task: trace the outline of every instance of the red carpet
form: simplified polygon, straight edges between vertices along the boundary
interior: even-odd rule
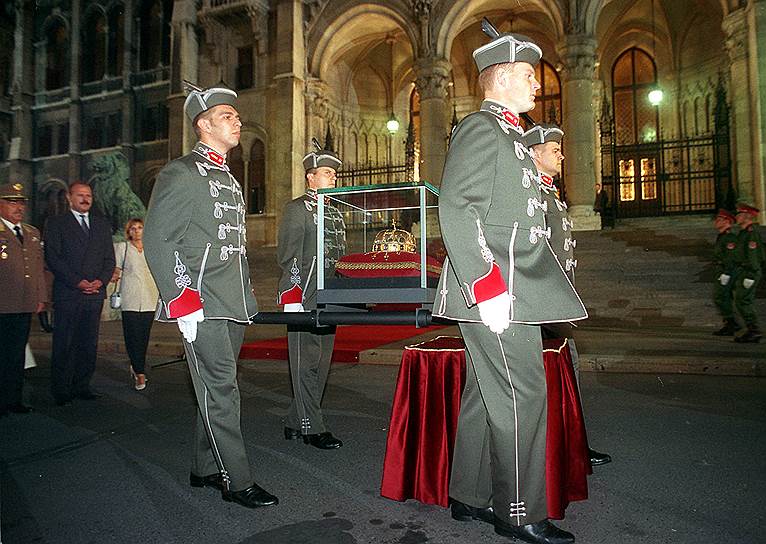
[[[434,326],[422,328],[405,325],[356,325],[354,326],[339,326],[337,331],[332,361],[336,363],[354,363],[358,362],[360,352],[443,328],[442,326]],[[281,337],[243,344],[240,353],[240,359],[260,359],[287,360],[288,356],[287,337]]]

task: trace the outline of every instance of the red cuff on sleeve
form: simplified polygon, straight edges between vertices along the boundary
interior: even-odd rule
[[[166,304],[166,308],[168,318],[176,318],[185,316],[203,308],[202,302],[198,291],[189,287],[185,287],[179,295]]]
[[[494,261],[489,272],[475,281],[473,283],[471,291],[474,300],[477,304],[495,297],[507,291],[507,287],[503,279],[500,269]]]
[[[302,290],[299,285],[295,284],[292,288],[283,292],[279,294],[278,300],[278,304],[302,303],[302,296],[303,298]]]

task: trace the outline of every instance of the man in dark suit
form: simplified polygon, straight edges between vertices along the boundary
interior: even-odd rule
[[[68,404],[73,397],[91,401],[99,397],[90,390],[90,383],[95,367],[101,311],[105,294],[105,286],[111,279],[115,266],[115,260],[111,237],[111,228],[106,219],[89,214],[93,201],[91,187],[83,183],[77,182],[70,186],[68,196],[70,211],[49,219],[45,229],[45,260],[54,277],[53,295],[54,307],[54,326],[51,364],[52,368],[51,386],[54,399],[59,406]]]
[[[32,314],[42,311],[46,297],[42,249],[39,231],[33,226],[22,223],[27,199],[21,183],[0,185],[0,293],[0,358],[0,417],[8,412],[19,413],[30,413],[32,408],[23,404],[22,399],[23,374],[25,358],[25,347],[28,339]]]

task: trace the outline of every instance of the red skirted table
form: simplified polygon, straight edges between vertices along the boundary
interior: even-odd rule
[[[466,377],[464,344],[461,338],[441,336],[432,340],[405,348],[395,390],[384,462],[381,496],[400,501],[412,498],[424,503],[448,507],[450,471],[462,392]],[[549,518],[561,519],[569,502],[587,499],[587,474],[591,473],[586,436],[579,394],[566,340],[554,339],[544,341],[544,357],[548,395],[548,419],[546,457],[546,478]]]

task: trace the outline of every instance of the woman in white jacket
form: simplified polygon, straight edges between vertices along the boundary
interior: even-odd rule
[[[159,296],[158,291],[146,262],[143,250],[143,236],[144,224],[142,219],[134,218],[128,221],[125,228],[126,242],[115,243],[115,256],[117,265],[113,281],[120,281],[118,288],[121,295],[121,308],[123,328],[126,350],[130,360],[130,370],[135,389],[140,391],[146,388],[145,362],[150,333]]]

